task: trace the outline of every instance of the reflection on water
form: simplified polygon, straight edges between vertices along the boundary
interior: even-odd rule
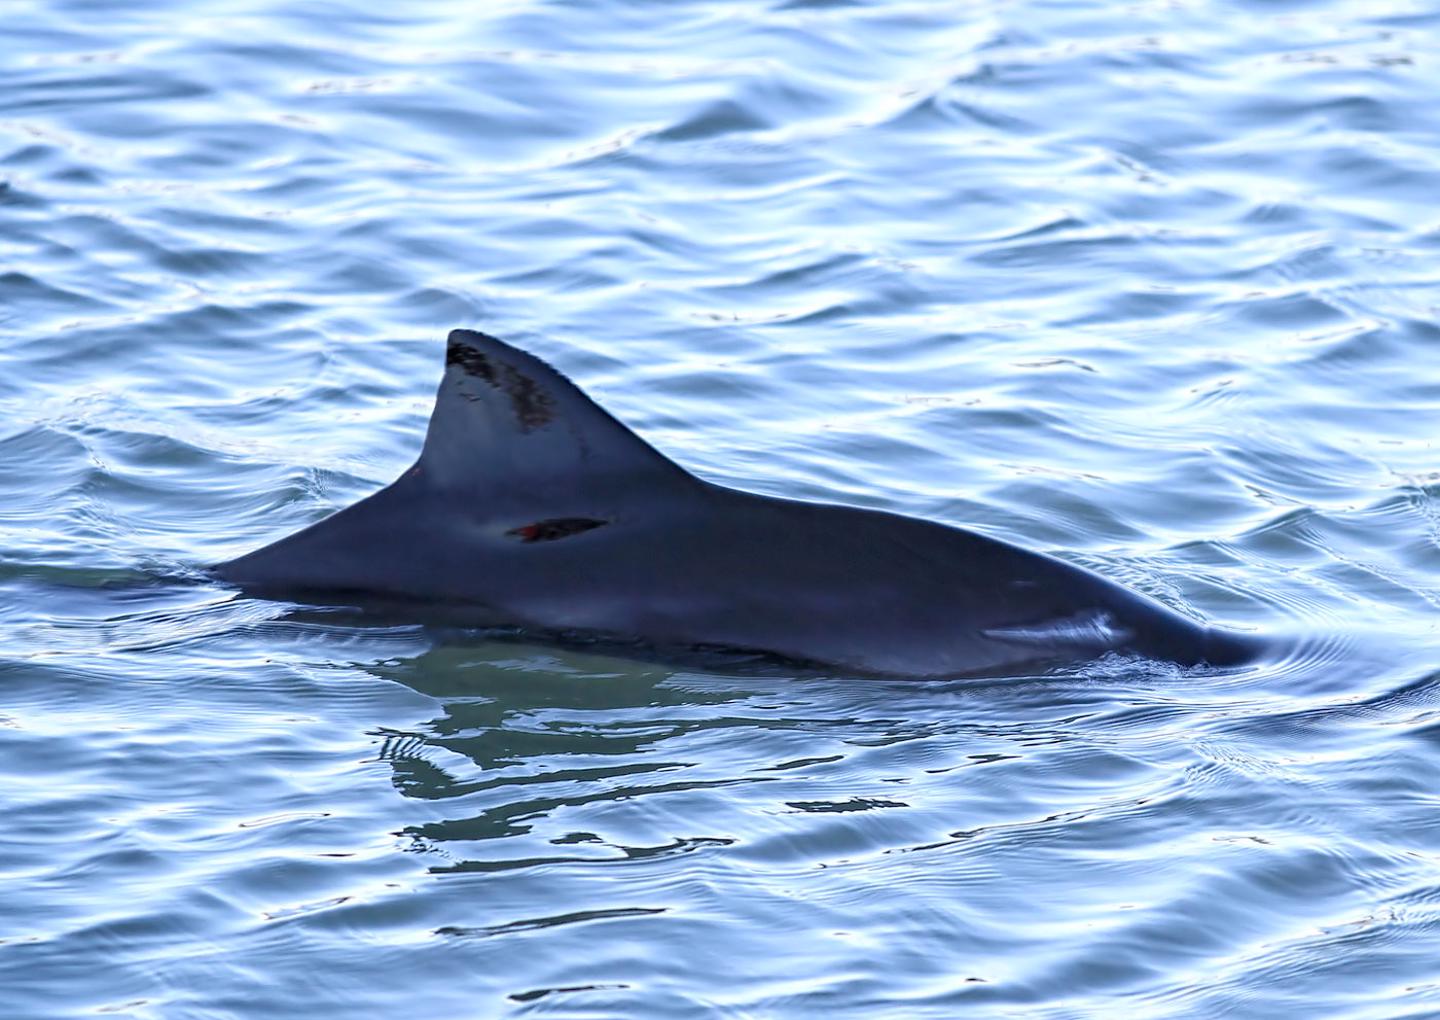
[[[161,859],[173,875],[119,952],[109,923],[6,942],[107,959],[110,976],[141,966],[179,918],[194,917],[222,947],[215,958],[162,957],[159,970],[201,1002],[236,994],[254,966],[277,974],[272,1009],[308,979],[292,958],[317,954],[342,982],[328,997],[362,1011],[393,1000],[392,985],[368,979],[373,942],[396,967],[440,976],[455,968],[483,968],[432,998],[440,1014],[479,986],[516,1003],[562,1000],[623,1014],[685,1004],[749,1014],[802,974],[881,1001],[895,993],[877,958],[923,984],[928,1008],[1015,1008],[1059,996],[1097,1005],[1120,991],[1204,1013],[1251,992],[1252,980],[1302,979],[1301,1000],[1370,988],[1340,962],[1358,956],[1403,972],[1416,967],[1433,920],[1433,781],[1440,684],[1434,672],[1375,691],[1373,677],[1397,665],[1355,641],[1302,641],[1286,660],[1231,670],[1189,670],[1117,656],[1062,675],[979,682],[908,682],[784,676],[769,668],[712,673],[444,630],[346,623],[327,613],[237,617],[248,599],[215,604],[203,586],[108,592],[118,616],[98,619],[98,588],[54,593],[71,620],[153,639],[83,651],[57,630],[48,650],[66,672],[6,669],[17,705],[8,773],[30,792],[13,797],[18,867],[34,872],[49,853],[128,882],[150,882]],[[43,949],[27,996],[62,978],[95,988]],[[57,802],[26,773],[74,795],[59,827],[40,820]],[[1182,976],[1198,964],[1216,970],[1221,983],[1203,986]],[[107,833],[100,845],[72,842],[78,825]],[[724,967],[746,979],[712,984],[699,976]],[[122,809],[127,787],[156,794]],[[177,655],[195,664],[193,679],[172,671]]]

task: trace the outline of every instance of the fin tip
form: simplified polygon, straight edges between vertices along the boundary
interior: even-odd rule
[[[496,337],[478,330],[466,328],[453,328],[447,336],[447,352],[466,348],[474,349],[490,345],[506,349],[510,349],[508,344]]]
[[[493,341],[497,339],[477,330],[462,327],[451,329],[446,340],[448,344],[466,343],[478,340]]]

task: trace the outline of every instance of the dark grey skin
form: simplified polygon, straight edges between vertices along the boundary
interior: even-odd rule
[[[396,483],[287,538],[214,568],[219,576],[254,594],[315,602],[444,608],[447,619],[515,627],[538,636],[580,636],[663,647],[720,647],[763,652],[859,674],[921,678],[1011,675],[1087,660],[1114,651],[1191,665],[1231,665],[1250,659],[1260,646],[1253,637],[1207,628],[1086,569],[956,528],[886,512],[773,498],[722,487],[699,479],[664,457],[541,360],[478,331],[454,330],[449,337],[445,370],[420,458]]]

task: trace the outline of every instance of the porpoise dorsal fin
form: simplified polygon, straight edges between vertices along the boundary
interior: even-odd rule
[[[558,371],[536,357],[479,331],[455,328],[448,337],[445,367],[420,458],[414,470],[429,484],[448,490],[472,492],[496,509],[508,505],[543,507],[558,512],[645,486],[694,484],[697,480],[600,407]]]

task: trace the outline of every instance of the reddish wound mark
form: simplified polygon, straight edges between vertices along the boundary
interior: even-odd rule
[[[517,538],[526,543],[557,540],[602,526],[610,522],[589,518],[552,518],[508,530],[506,534]]]

